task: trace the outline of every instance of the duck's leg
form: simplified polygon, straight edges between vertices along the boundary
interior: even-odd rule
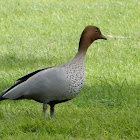
[[[47,104],[44,103],[43,106],[44,118],[44,120],[46,120],[46,116]]]
[[[50,116],[53,120],[54,116],[54,105],[50,105]]]

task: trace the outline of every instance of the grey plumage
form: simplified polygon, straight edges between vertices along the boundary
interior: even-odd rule
[[[84,84],[85,78],[85,66],[84,62],[87,49],[94,40],[101,39],[106,39],[101,33],[99,29],[97,27],[91,26],[87,26],[83,32],[80,40],[79,47],[78,51],[76,55],[71,61],[64,64],[58,66],[41,69],[33,72],[22,77],[17,80],[17,83],[8,89],[2,92],[2,93],[0,97],[0,101],[2,100],[9,99],[13,100],[22,99],[32,99],[39,102],[43,103],[43,108],[44,116],[46,116],[47,103],[51,106],[50,110],[50,114],[52,118],[54,115],[54,106],[55,104],[70,100],[75,97],[77,96],[77,95],[81,90]],[[93,31],[98,30],[98,34]]]

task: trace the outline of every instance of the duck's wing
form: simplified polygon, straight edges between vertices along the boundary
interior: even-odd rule
[[[32,72],[23,76],[15,81],[20,82],[24,82],[25,81],[37,73],[43,70],[45,70],[53,67],[48,67],[46,68],[40,69]]]
[[[17,82],[15,84],[9,88],[3,91],[2,94],[0,95],[0,100],[2,100],[1,98],[2,98],[3,95],[15,87],[18,86],[20,84],[30,78],[39,72],[53,67],[52,67],[43,68],[43,69],[41,69],[31,72],[31,73],[27,74],[16,80]],[[3,100],[4,100],[4,99]]]

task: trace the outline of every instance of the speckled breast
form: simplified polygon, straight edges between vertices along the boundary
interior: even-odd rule
[[[69,63],[69,64],[65,66],[65,70],[67,78],[69,82],[69,92],[67,93],[68,95],[66,96],[70,99],[74,98],[81,90],[83,88],[85,79],[85,68],[83,63],[82,62],[80,63]]]

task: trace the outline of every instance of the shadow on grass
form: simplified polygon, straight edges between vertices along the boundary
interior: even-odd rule
[[[44,66],[44,63],[46,67],[48,67],[52,65],[56,60],[58,60],[57,58],[53,57],[45,57],[41,56],[43,57],[39,56],[41,57],[36,57],[32,55],[31,55],[27,57],[26,55],[24,56],[19,56],[21,57],[14,55],[16,54],[10,54],[0,57],[1,69],[2,70],[3,70],[7,69],[5,70],[18,69],[16,68],[20,69],[29,68],[34,69],[35,67],[35,71],[37,69],[43,68],[39,66]]]
[[[104,83],[100,84],[97,81],[96,85],[89,86],[85,85],[81,92],[78,96],[78,97],[73,100],[74,103],[79,107],[84,107],[86,108],[91,107],[95,107],[99,105],[103,105],[105,107],[109,108],[113,108],[115,107],[119,109],[119,108],[123,108],[125,106],[130,107],[135,106],[137,106],[138,108],[140,99],[139,95],[140,91],[139,85],[132,86],[128,85],[125,81],[122,83],[118,83],[112,84]]]

